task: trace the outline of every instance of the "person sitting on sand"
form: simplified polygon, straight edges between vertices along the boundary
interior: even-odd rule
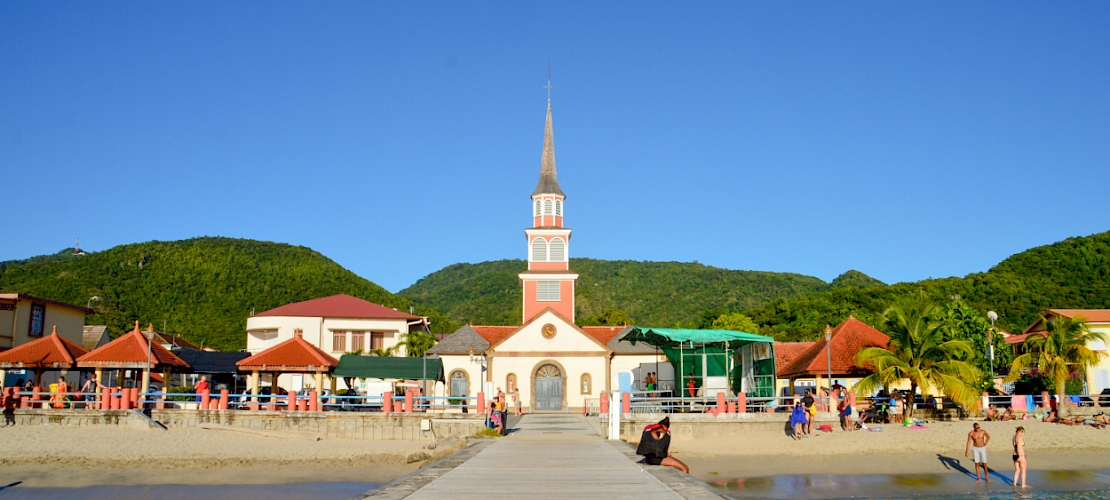
[[[1095,415],[1091,418],[1098,423],[1105,425],[1110,425],[1110,418],[1104,412],[1100,412]]]
[[[669,466],[689,475],[689,467],[674,457],[669,451],[670,441],[669,425],[670,421],[668,416],[659,422],[646,426],[642,434],[640,442],[635,453],[642,456],[648,465],[658,465]]]
[[[1014,413],[1012,408],[1007,408],[1005,412],[1002,414],[1000,419],[1003,421],[1009,421],[1016,420],[1017,417]]]
[[[796,441],[809,436],[804,435],[804,428],[808,421],[805,409],[799,396],[795,394],[794,406],[791,415],[790,425],[793,430],[791,437]]]
[[[986,421],[995,421],[999,420],[1001,416],[1001,412],[997,409],[993,407],[987,407],[985,412],[986,416]]]
[[[1056,411],[1055,410],[1051,410],[1042,418],[1042,422],[1047,422],[1051,423],[1057,421]]]

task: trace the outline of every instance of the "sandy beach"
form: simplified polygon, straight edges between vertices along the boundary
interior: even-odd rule
[[[965,443],[973,421],[929,423],[926,429],[913,430],[898,426],[883,425],[883,432],[815,432],[812,438],[794,441],[780,431],[755,432],[741,437],[725,437],[710,439],[673,439],[671,452],[691,466],[693,475],[708,482],[729,478],[801,474],[826,474],[867,475],[959,473],[961,467],[973,471],[971,460],[964,457]],[[1031,421],[978,422],[992,436],[988,448],[988,462],[993,468],[1008,474],[1013,471],[1010,440],[1018,424],[1025,427],[1030,470],[1081,470],[1110,468],[1110,429],[1099,430],[1085,425],[1072,427]]]
[[[424,460],[411,461],[425,452],[432,458],[454,451],[450,449],[425,450],[426,441],[319,440],[271,438],[228,431],[190,428],[173,428],[166,431],[146,431],[123,428],[71,428],[47,426],[20,426],[0,429],[0,483],[23,481],[26,486],[82,486],[106,484],[251,484],[320,481],[386,482],[417,469]]]

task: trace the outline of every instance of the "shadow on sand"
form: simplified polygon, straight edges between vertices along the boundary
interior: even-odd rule
[[[959,459],[945,456],[937,454],[937,458],[941,462],[945,469],[961,473],[970,478],[975,478],[977,474],[961,465]],[[1004,475],[996,470],[992,469],[988,467],[989,474],[1000,480],[1003,484],[1012,485],[1011,478]]]

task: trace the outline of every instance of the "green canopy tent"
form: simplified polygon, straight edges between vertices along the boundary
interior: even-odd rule
[[[415,357],[382,357],[344,354],[340,359],[338,365],[333,372],[334,377],[394,379],[417,380],[425,378],[425,362],[428,380],[444,381],[442,359],[427,359]]]
[[[725,330],[710,330],[634,327],[623,339],[631,343],[642,342],[661,349],[675,368],[679,393],[685,396],[689,381],[693,380],[695,389],[701,387],[707,377],[727,377],[730,389],[735,393],[744,392],[753,397],[773,397],[775,390],[775,361],[773,347],[774,338],[747,333]]]

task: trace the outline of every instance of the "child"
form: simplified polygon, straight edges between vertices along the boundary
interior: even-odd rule
[[[796,393],[794,396],[794,406],[791,415],[791,426],[793,429],[792,437],[795,441],[809,436],[805,435],[803,430],[808,421],[806,414],[806,410],[803,406],[801,400]]]

